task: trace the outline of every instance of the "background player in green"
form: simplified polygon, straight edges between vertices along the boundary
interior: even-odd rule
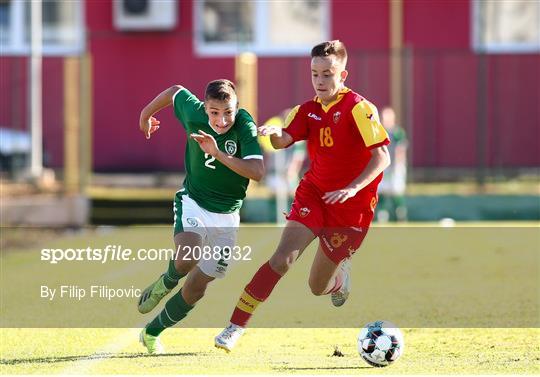
[[[148,140],[159,127],[160,122],[152,116],[163,108],[173,105],[175,114],[189,136],[186,144],[185,159],[186,176],[182,189],[176,193],[174,204],[174,243],[177,251],[174,260],[170,261],[167,271],[142,292],[137,309],[142,313],[147,313],[157,306],[160,300],[178,285],[179,280],[187,275],[186,281],[181,289],[169,299],[164,308],[141,332],[140,340],[150,353],[163,353],[158,336],[165,328],[173,326],[186,316],[196,302],[202,298],[208,283],[225,275],[228,262],[219,251],[234,247],[239,223],[239,212],[250,178],[259,181],[264,175],[263,157],[257,139],[257,129],[254,121],[247,111],[238,108],[238,102],[234,84],[228,80],[214,80],[207,85],[204,103],[185,88],[175,85],[162,92],[143,109],[140,116],[140,128]],[[218,249],[218,254],[211,252],[208,259],[200,258],[200,254],[193,251],[206,245]]]
[[[396,123],[396,115],[394,110],[390,107],[385,107],[381,112],[381,122],[388,134],[391,143],[388,147],[389,152],[392,163],[385,171],[383,178],[379,187],[379,197],[377,219],[380,222],[386,222],[394,220],[403,221],[407,221],[407,209],[405,199],[405,195],[407,175],[407,152],[408,142],[405,130]]]

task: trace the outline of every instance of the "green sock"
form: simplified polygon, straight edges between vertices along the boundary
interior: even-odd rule
[[[186,275],[184,275],[180,274],[176,269],[174,264],[174,260],[171,259],[167,270],[163,276],[164,277],[163,281],[166,288],[171,289],[177,286],[178,285],[178,281]]]
[[[146,327],[146,333],[155,336],[159,336],[162,331],[169,327],[173,326],[184,318],[187,314],[194,306],[187,304],[182,296],[182,288],[181,290],[168,300],[164,308]]]

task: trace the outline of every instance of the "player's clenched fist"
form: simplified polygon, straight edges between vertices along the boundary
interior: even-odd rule
[[[158,130],[159,128],[160,121],[155,118],[155,117],[151,116],[150,118],[146,118],[146,119],[142,117],[140,119],[140,129],[145,135],[146,139],[150,139],[151,134]]]

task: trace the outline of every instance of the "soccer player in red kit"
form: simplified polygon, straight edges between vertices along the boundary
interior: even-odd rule
[[[310,271],[309,285],[313,294],[320,295],[331,294],[332,303],[336,306],[342,306],[350,292],[350,258],[360,246],[372,221],[377,200],[377,187],[382,178],[382,172],[390,163],[390,157],[386,146],[389,142],[388,136],[380,122],[376,107],[360,95],[345,87],[347,53],[343,42],[336,40],[317,44],[311,51],[311,70],[312,82],[316,97],[293,109],[286,120],[285,128],[261,126],[258,133],[269,136],[275,149],[285,148],[300,140],[307,140],[311,165],[298,186],[292,206],[277,249],[268,262],[261,266],[244,290],[231,317],[231,324],[214,339],[216,347],[230,351],[243,333],[248,321],[259,304],[267,299],[275,286],[303,251],[315,238],[319,238],[319,245]]]

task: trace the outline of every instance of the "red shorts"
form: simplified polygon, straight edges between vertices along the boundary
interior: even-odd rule
[[[309,181],[303,179],[297,189],[290,213],[286,218],[301,223],[310,229],[319,239],[321,248],[330,259],[337,264],[354,254],[361,245],[372,221],[377,200],[376,191],[362,196],[349,199],[343,203],[326,204],[321,197],[325,194]]]

